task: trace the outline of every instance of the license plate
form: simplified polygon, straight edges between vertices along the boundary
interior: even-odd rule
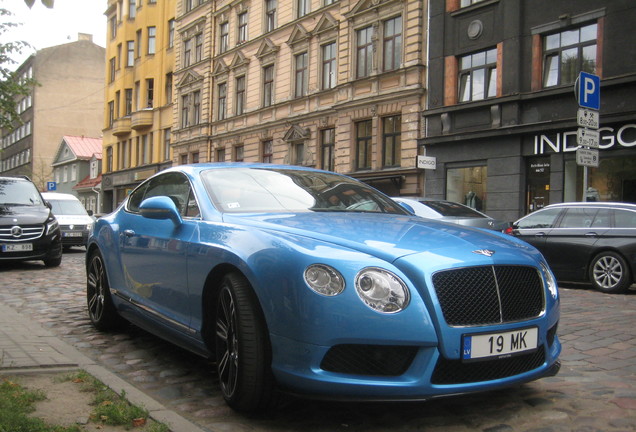
[[[29,243],[24,243],[22,244],[2,244],[2,251],[5,252],[13,252],[32,251],[33,249],[33,245]]]
[[[63,235],[65,237],[81,237],[82,235],[82,233],[80,232],[64,232]]]
[[[515,330],[506,332],[469,335],[463,335],[463,350],[462,359],[466,361],[469,360],[477,360],[491,358],[496,358],[509,357],[516,354],[536,350],[538,346],[538,327],[534,327]]]

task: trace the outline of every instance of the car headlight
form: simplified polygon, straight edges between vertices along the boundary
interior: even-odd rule
[[[361,270],[357,275],[355,281],[355,286],[357,294],[366,305],[374,310],[385,313],[395,313],[404,309],[408,306],[410,299],[410,293],[405,283],[399,277],[392,273],[383,269],[371,267]]]
[[[345,286],[344,278],[342,276],[339,272],[330,266],[319,264],[315,264],[308,266],[304,273],[304,280],[311,289],[319,294],[327,296],[334,296],[339,294],[344,290]]]
[[[91,222],[86,225],[86,228],[88,232],[91,232],[93,228],[93,223]]]
[[[48,221],[47,223],[46,234],[48,235],[50,234],[54,231],[58,229],[59,225],[58,221],[55,219]]]
[[[547,285],[547,287],[553,298],[556,299],[558,298],[558,286],[556,281],[551,271],[545,263],[541,262],[542,271],[543,271]]]

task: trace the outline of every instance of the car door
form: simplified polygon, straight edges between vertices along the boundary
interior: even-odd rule
[[[582,206],[568,208],[557,224],[546,237],[545,250],[545,256],[558,279],[565,281],[585,281],[587,277],[587,267],[591,258],[595,254],[596,244],[606,233],[610,226],[611,214],[609,209],[602,209]]]
[[[557,222],[562,210],[561,208],[546,208],[530,214],[516,222],[513,227],[513,235],[531,244],[541,251],[545,256],[545,243],[547,237]]]
[[[127,295],[139,309],[151,314],[157,319],[180,330],[189,329],[191,312],[188,305],[187,260],[188,245],[197,229],[198,217],[187,217],[198,212],[192,210],[191,187],[187,178],[182,173],[168,173],[151,178],[148,183],[133,192],[127,204],[126,215],[122,221],[119,242]],[[143,200],[156,196],[167,196],[172,199],[183,219],[183,224],[175,224],[171,219],[152,219],[141,216],[139,206]]]

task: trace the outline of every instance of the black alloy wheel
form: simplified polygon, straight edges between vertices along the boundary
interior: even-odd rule
[[[121,326],[123,320],[117,313],[111,297],[109,284],[105,270],[103,258],[99,251],[94,251],[91,256],[88,262],[87,273],[87,304],[89,317],[94,327],[101,331],[113,330]]]
[[[622,256],[614,252],[607,251],[599,254],[592,260],[589,272],[589,277],[595,289],[607,293],[621,293],[627,291],[632,282],[629,268]]]
[[[229,406],[238,411],[249,412],[256,412],[271,406],[274,380],[271,371],[271,351],[262,312],[255,295],[247,280],[241,275],[234,273],[224,277],[217,300],[215,330],[215,351],[218,376],[223,396]]]

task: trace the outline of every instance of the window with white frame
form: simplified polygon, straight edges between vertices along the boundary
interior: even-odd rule
[[[330,89],[336,87],[336,46],[335,42],[334,42],[321,46],[322,58],[322,80],[321,84],[323,89]]]
[[[277,0],[265,0],[266,4],[265,8],[266,10],[266,15],[265,20],[266,24],[265,26],[266,32],[272,32],[276,27]]]
[[[226,52],[229,48],[229,22],[224,22],[219,25],[219,52],[222,53]]]
[[[459,101],[462,102],[481,100],[488,98],[496,97],[497,85],[497,48],[464,56],[459,59]]]
[[[150,55],[154,55],[156,52],[156,28],[155,26],[151,26],[147,28],[148,46],[148,48],[147,53]]]
[[[240,44],[246,42],[248,39],[248,16],[247,12],[241,12],[237,18],[238,23],[237,34],[237,43]]]

